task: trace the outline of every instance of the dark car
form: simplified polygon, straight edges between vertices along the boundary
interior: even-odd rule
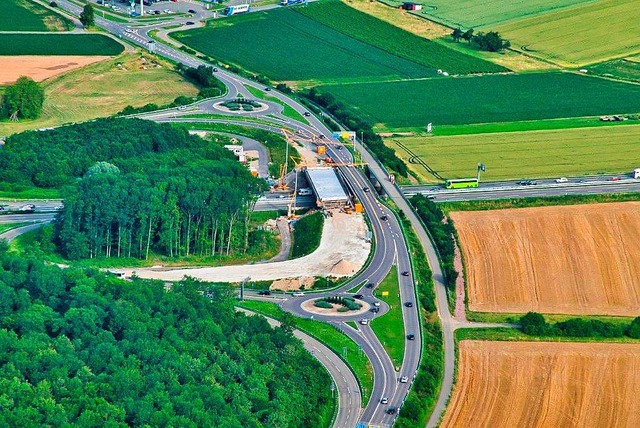
[[[267,290],[262,290],[258,292],[258,295],[267,295],[265,296],[271,295],[271,291]]]
[[[373,313],[379,313],[380,309],[377,307],[373,307],[369,310]]]
[[[188,13],[194,14],[197,12],[195,11],[196,10],[190,9],[189,8]]]
[[[367,187],[363,187],[363,191],[365,192],[369,192],[369,188]]]
[[[406,277],[409,276],[409,272],[407,271],[403,271],[401,274],[401,275]]]
[[[269,87],[265,87],[264,90],[268,92],[269,91],[271,91],[271,88]]]
[[[372,288],[376,285],[375,284],[370,282],[370,283],[367,284],[366,287],[367,288],[371,289]]]
[[[415,335],[413,334],[408,334],[407,336],[407,340],[415,340]]]
[[[188,21],[184,24],[189,25],[194,25],[195,23],[191,21]]]
[[[383,215],[379,218],[384,221],[388,220],[388,219],[387,215]]]
[[[311,114],[307,111],[306,111],[302,114],[306,117],[309,117]]]
[[[405,305],[407,307],[413,307],[413,303],[411,302],[406,302]]]
[[[363,295],[361,294],[357,294],[353,296],[353,298],[358,299],[362,299],[363,297]]]
[[[391,415],[395,414],[397,411],[396,407],[390,407],[385,410],[385,412],[386,414]]]

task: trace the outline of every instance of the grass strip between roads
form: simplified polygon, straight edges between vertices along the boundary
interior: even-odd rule
[[[402,364],[405,345],[405,341],[403,324],[402,305],[399,292],[398,274],[396,266],[393,266],[391,270],[385,278],[374,291],[375,296],[389,305],[389,312],[382,316],[371,321],[371,327],[385,349],[397,370]]]
[[[309,319],[298,318],[291,316],[295,327],[319,340],[323,343],[344,360],[354,373],[360,385],[362,394],[363,406],[369,401],[373,386],[373,370],[370,362],[368,358],[350,338],[328,324]],[[238,306],[257,312],[281,321],[288,315],[279,307],[275,303],[259,301],[245,301],[238,304]]]
[[[31,224],[33,224],[30,222],[22,222],[18,223],[12,223],[0,224],[0,234],[1,234],[10,230],[24,226]]]

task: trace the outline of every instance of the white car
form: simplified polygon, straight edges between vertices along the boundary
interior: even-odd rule
[[[382,304],[378,301],[377,301],[372,304],[376,307],[380,307],[381,305]]]
[[[364,318],[359,321],[361,325],[367,325],[369,322],[369,320],[365,318]]]
[[[304,293],[302,292],[296,292],[292,293],[292,296],[295,297],[300,297],[304,296]]]
[[[400,379],[400,383],[407,383],[408,381],[408,377],[406,376],[402,376]]]
[[[554,181],[557,183],[565,183],[569,181],[566,177],[561,177],[557,179]]]

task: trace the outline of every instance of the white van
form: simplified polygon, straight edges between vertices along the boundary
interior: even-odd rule
[[[307,196],[312,195],[312,189],[310,188],[302,188],[298,190],[298,196]]]
[[[292,296],[295,297],[300,297],[304,296],[304,293],[302,292],[296,292],[292,293]]]

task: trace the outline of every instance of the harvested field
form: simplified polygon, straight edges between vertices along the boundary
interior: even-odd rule
[[[5,85],[14,83],[21,76],[27,76],[36,81],[42,81],[48,78],[109,58],[102,56],[0,56],[0,85]]]
[[[640,202],[615,203],[478,211],[454,212],[449,214],[455,223],[466,265],[468,310],[480,312],[523,313],[530,311],[554,314],[636,316],[640,313]]]
[[[459,354],[458,379],[441,427],[635,427],[640,426],[640,401],[635,396],[640,387],[640,344],[585,343],[513,342],[472,341],[464,340],[459,343]]]

